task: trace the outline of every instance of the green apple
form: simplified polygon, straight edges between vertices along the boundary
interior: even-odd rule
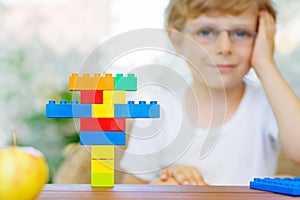
[[[24,147],[12,146],[4,149],[0,149],[0,199],[9,200],[30,200],[34,199],[38,196],[44,185],[47,182],[49,173],[47,164],[42,153],[38,150],[32,147]]]

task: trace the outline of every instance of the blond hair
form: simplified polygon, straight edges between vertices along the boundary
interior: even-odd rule
[[[223,13],[235,15],[238,15],[247,10],[251,9],[258,13],[260,11],[264,10],[269,12],[273,17],[276,21],[276,11],[272,2],[272,0],[171,0],[166,10],[166,27],[171,26],[175,28],[183,28],[185,25],[187,20],[196,18],[202,14],[206,14],[210,15]]]

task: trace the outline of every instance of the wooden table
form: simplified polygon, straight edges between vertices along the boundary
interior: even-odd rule
[[[235,200],[239,199],[246,200],[259,200],[296,199],[300,199],[300,197],[294,197],[250,189],[246,186],[232,186],[228,187],[222,186],[176,186],[154,185],[130,185],[116,184],[114,188],[93,188],[88,184],[69,184],[65,185],[61,184],[49,184],[45,186],[38,199],[47,199],[62,200],[69,199],[73,200],[80,199],[95,199],[99,200],[106,199],[157,199],[155,200],[164,199],[210,199]]]

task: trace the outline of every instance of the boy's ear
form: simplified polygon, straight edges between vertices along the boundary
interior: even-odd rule
[[[178,30],[171,26],[168,26],[167,29],[168,36],[172,44],[172,45],[178,54],[181,54],[182,52],[182,46],[181,48],[182,38],[181,33],[178,32]]]

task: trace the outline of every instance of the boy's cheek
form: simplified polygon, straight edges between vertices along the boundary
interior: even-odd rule
[[[190,62],[194,65],[201,65],[209,63],[211,63],[213,62],[209,59],[213,57],[213,54],[210,53],[209,49],[208,49],[201,45],[193,41],[189,41],[185,43],[181,46],[181,56],[183,56]]]

